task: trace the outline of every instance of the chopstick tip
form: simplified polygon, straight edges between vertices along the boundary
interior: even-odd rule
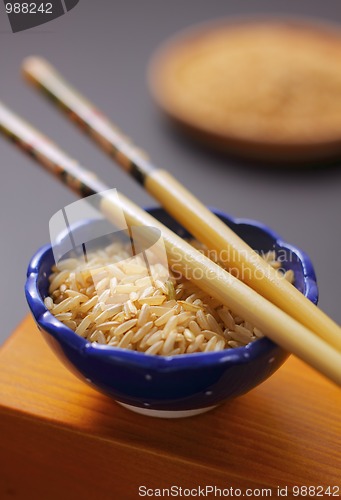
[[[24,59],[21,65],[21,70],[23,77],[30,81],[34,80],[35,75],[40,73],[50,67],[50,65],[47,60],[40,56],[32,55],[25,58]]]

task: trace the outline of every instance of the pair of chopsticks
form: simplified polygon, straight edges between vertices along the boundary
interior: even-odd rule
[[[337,383],[341,385],[341,328],[329,318],[289,283],[280,277],[267,263],[230,229],[215,216],[168,173],[155,168],[145,155],[129,142],[117,128],[89,102],[68,85],[46,61],[36,57],[25,60],[23,67],[24,75],[88,133],[101,147],[154,196],[158,199],[168,212],[210,249],[228,251],[229,265],[241,271],[240,275],[247,277],[243,283],[202,255],[167,228],[121,194],[119,199],[102,194],[100,208],[109,220],[115,221],[117,214],[124,212],[128,226],[137,225],[153,226],[161,230],[170,263],[175,255],[177,264],[186,268],[186,276],[196,282],[198,286],[253,324],[286,350],[290,351]],[[52,173],[82,197],[107,191],[108,187],[95,178],[45,137],[0,104],[0,129]],[[195,279],[197,275],[205,276],[200,280]]]

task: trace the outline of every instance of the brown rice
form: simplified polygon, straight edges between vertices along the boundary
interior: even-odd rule
[[[51,269],[49,296],[45,298],[45,306],[62,322],[78,334],[91,342],[163,356],[200,352],[219,351],[244,346],[262,336],[262,332],[244,319],[239,317],[183,277],[177,279],[171,274],[166,283],[157,278],[157,269],[164,276],[164,269],[160,269],[160,264],[152,264],[148,270],[142,257],[137,255],[129,260],[126,247],[123,243],[114,243],[103,249],[87,254],[87,262],[74,258],[66,259]],[[263,256],[275,269],[279,268],[280,264],[276,259],[275,252],[269,252]],[[280,270],[284,277],[292,282],[294,273],[288,270],[285,274]],[[208,251],[200,244],[200,249],[210,256]]]

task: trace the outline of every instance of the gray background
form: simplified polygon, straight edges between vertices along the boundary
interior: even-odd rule
[[[12,34],[1,1],[0,10],[0,99],[55,140],[66,150],[96,172],[112,187],[116,187],[142,206],[156,204],[140,188],[114,165],[68,122],[20,79],[20,64],[25,56],[36,54],[46,57],[77,87],[106,112],[139,146],[148,151],[155,163],[169,170],[204,202],[237,216],[255,218],[263,221],[287,239],[306,251],[314,262],[320,289],[320,306],[337,321],[341,320],[340,299],[340,168],[293,170],[261,168],[209,153],[188,141],[169,127],[155,107],[149,95],[146,80],[146,67],[153,52],[163,40],[175,32],[196,22],[235,14],[272,13],[294,14],[341,22],[341,0],[248,0],[228,1],[186,0],[100,1],[83,0],[67,15],[26,32]],[[0,341],[4,340],[28,311],[23,291],[27,263],[36,249],[49,240],[48,221],[55,212],[75,200],[74,196],[10,144],[0,138],[1,163],[0,202],[2,285]]]

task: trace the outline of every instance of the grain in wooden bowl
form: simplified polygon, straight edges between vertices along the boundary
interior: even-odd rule
[[[256,159],[296,162],[314,161],[339,155],[341,151],[341,72],[341,30],[334,26],[313,21],[286,19],[259,19],[215,22],[192,28],[174,37],[157,52],[150,66],[149,80],[152,93],[157,102],[168,115],[196,138],[216,148]]]

